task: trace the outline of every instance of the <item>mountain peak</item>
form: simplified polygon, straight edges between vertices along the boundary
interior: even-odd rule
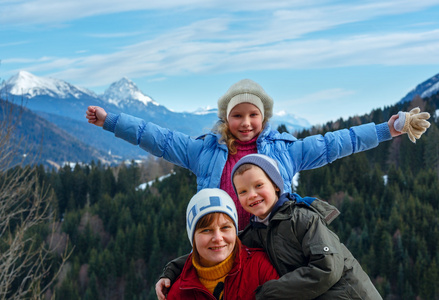
[[[61,80],[43,77],[39,77],[27,71],[19,71],[17,74],[9,78],[4,84],[1,89],[12,95],[19,96],[24,96],[28,98],[45,95],[56,98],[67,98],[71,97],[78,98],[85,94],[92,96],[96,95],[92,92],[87,90],[70,84]]]
[[[120,107],[122,107],[129,103],[133,101],[138,101],[147,106],[149,102],[155,105],[160,105],[153,101],[152,98],[142,93],[135,83],[128,78],[124,77],[119,80],[111,84],[109,88],[104,92],[103,97],[105,99],[109,102]]]
[[[399,101],[399,103],[403,103],[409,101],[413,101],[414,97],[418,95],[422,98],[430,97],[432,95],[438,92],[439,92],[439,74],[436,74],[436,75],[423,82],[419,84],[413,89],[404,97]]]
[[[32,81],[36,81],[39,79],[36,76],[26,71],[22,70],[21,70],[14,76],[12,77],[16,79],[17,80],[23,80]]]

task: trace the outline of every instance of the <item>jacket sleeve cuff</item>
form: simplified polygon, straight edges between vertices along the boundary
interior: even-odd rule
[[[384,141],[391,140],[392,138],[389,128],[387,123],[382,123],[377,125],[376,124],[376,128],[378,140],[379,144],[380,143]]]
[[[103,129],[114,133],[115,131],[116,124],[120,116],[112,113],[108,113],[104,123],[103,125]]]
[[[189,254],[187,254],[179,257],[168,263],[163,270],[163,271],[159,278],[166,278],[170,279],[171,283],[174,283],[183,270],[185,263],[189,256]]]

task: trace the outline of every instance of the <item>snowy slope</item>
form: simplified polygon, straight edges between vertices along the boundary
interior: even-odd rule
[[[85,96],[96,97],[95,93],[86,89],[75,86],[61,80],[57,79],[38,77],[26,71],[21,71],[13,76],[4,83],[2,87],[2,90],[7,92],[12,95],[19,96],[23,96],[27,98],[32,98],[38,96],[46,96],[63,99],[72,97],[78,99]]]
[[[402,103],[406,102],[411,101],[413,100],[415,96],[419,96],[422,98],[426,98],[431,96],[439,92],[439,74],[436,75],[423,82],[418,85],[413,89],[404,97],[398,103]]]
[[[109,139],[115,135],[90,126],[85,117],[86,108],[91,105],[103,107],[106,111],[117,114],[123,112],[146,120],[165,128],[182,132],[193,137],[197,137],[210,131],[218,120],[217,113],[217,108],[208,107],[192,112],[175,112],[161,105],[143,92],[129,79],[125,77],[110,85],[101,96],[93,92],[57,79],[39,77],[25,71],[21,71],[6,82],[2,87],[0,94],[10,100],[26,98],[25,106],[70,134],[94,147],[106,152],[110,152],[123,158],[128,157],[133,157],[130,150],[135,149],[131,145]],[[299,119],[292,115],[283,112],[279,114],[275,114],[270,121],[274,130],[283,123],[289,132],[293,132],[311,126],[306,120]]]
[[[138,88],[135,83],[125,77],[114,83],[104,92],[104,94],[100,97],[110,103],[122,108],[129,106],[137,102],[139,102],[146,106],[149,104],[152,104],[158,106],[159,104],[155,102],[152,98],[148,96],[143,94]]]

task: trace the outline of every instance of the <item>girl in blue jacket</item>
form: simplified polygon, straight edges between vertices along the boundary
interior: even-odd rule
[[[229,89],[218,101],[218,111],[219,121],[210,133],[196,138],[171,130],[129,115],[107,113],[102,107],[89,106],[86,115],[88,122],[102,127],[106,130],[158,157],[162,157],[168,161],[192,171],[197,176],[197,191],[206,188],[221,188],[231,196],[238,208],[239,229],[243,229],[249,222],[250,214],[242,209],[231,185],[230,174],[236,162],[245,155],[255,153],[265,154],[278,162],[284,185],[284,192],[292,192],[291,184],[294,176],[298,171],[318,168],[348,155],[376,147],[380,142],[388,140],[403,133],[394,129],[394,123],[398,115],[392,116],[387,123],[377,124],[371,123],[327,133],[323,136],[319,135],[310,136],[299,140],[290,134],[272,130],[268,122],[272,114],[273,100],[260,85],[250,79],[244,79],[232,85]]]

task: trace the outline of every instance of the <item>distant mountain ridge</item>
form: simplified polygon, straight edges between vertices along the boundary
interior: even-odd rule
[[[34,111],[64,116],[81,121],[85,120],[84,115],[86,107],[90,105],[102,106],[109,112],[118,113],[122,112],[136,116],[168,128],[181,131],[193,136],[202,134],[201,129],[211,128],[218,119],[216,108],[199,109],[194,112],[174,112],[161,105],[150,96],[146,95],[129,79],[125,77],[111,84],[103,94],[99,95],[87,89],[78,87],[61,80],[55,79],[38,77],[26,71],[21,71],[6,81],[1,87],[0,92],[15,97],[23,97],[27,99],[27,107]],[[311,127],[309,121],[284,112],[274,115],[270,122],[276,127],[283,123],[289,131],[293,131]],[[192,122],[186,122],[189,117]]]
[[[439,92],[439,74],[436,74],[436,75],[423,82],[418,85],[413,89],[404,97],[399,101],[399,103],[403,103],[405,102],[412,101],[416,95],[422,98],[424,98],[429,97]]]
[[[90,105],[104,107],[107,112],[129,114],[157,124],[163,127],[182,132],[194,137],[207,133],[218,120],[216,108],[199,109],[194,112],[174,112],[161,105],[150,96],[145,94],[129,79],[125,77],[110,85],[103,94],[99,95],[87,89],[79,87],[58,79],[39,77],[25,71],[21,71],[0,85],[0,96],[5,99],[14,100],[23,100],[25,107],[58,127],[74,138],[98,150],[106,153],[116,160],[143,158],[147,153],[123,141],[118,140],[114,135],[87,123],[85,116],[85,110]],[[290,132],[298,131],[311,126],[307,120],[282,112],[278,115],[274,115],[270,121],[274,129],[283,123]]]
[[[0,95],[2,99],[17,100],[23,100],[25,107],[51,123],[47,123],[60,128],[64,135],[70,136],[72,140],[80,141],[100,154],[92,158],[108,156],[103,160],[116,162],[121,160],[142,158],[148,155],[146,152],[114,137],[114,135],[88,123],[85,117],[85,110],[90,105],[100,106],[113,113],[126,113],[157,124],[170,129],[180,131],[194,137],[207,133],[218,120],[216,108],[209,108],[199,109],[193,112],[174,112],[161,105],[150,96],[145,94],[129,79],[125,77],[111,84],[103,94],[99,95],[90,90],[73,85],[59,79],[45,78],[39,77],[25,71],[21,71],[10,78],[0,86]],[[300,131],[311,127],[310,123],[306,120],[283,111],[273,115],[270,121],[274,129],[284,124],[289,132]],[[417,86],[398,102],[400,103],[413,100],[414,96],[429,97],[439,91],[439,73]],[[65,159],[68,160],[76,156],[65,154]],[[53,144],[57,141],[45,141]]]
[[[109,155],[104,151],[99,150],[76,138],[70,135],[44,118],[37,115],[33,112],[25,107],[0,99],[0,117],[7,116],[0,120],[3,126],[13,126],[14,129],[11,134],[8,145],[1,144],[6,147],[11,146],[11,166],[21,162],[28,164],[36,163],[58,168],[63,166],[64,162],[89,162],[93,160],[111,164],[115,162],[114,158]],[[2,139],[6,138],[3,134]]]

